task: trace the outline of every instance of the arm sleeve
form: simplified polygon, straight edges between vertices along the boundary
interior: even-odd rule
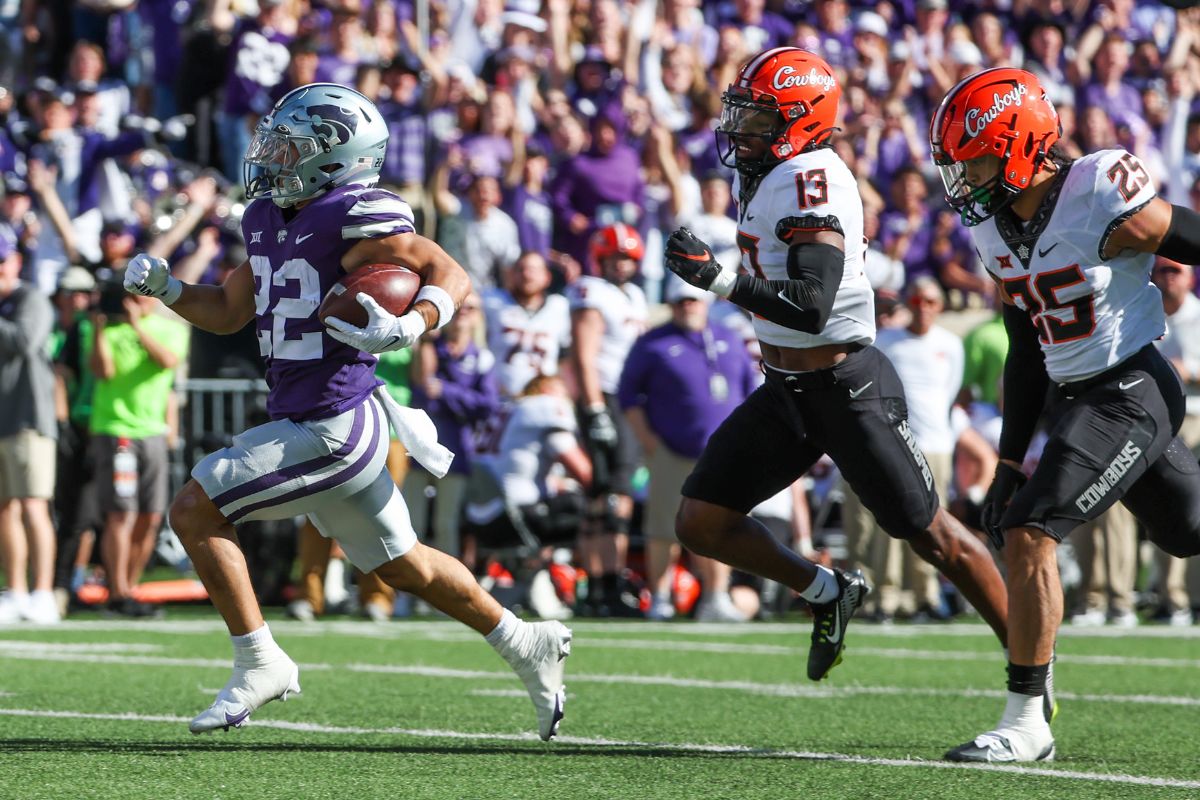
[[[352,206],[346,211],[342,226],[342,238],[348,240],[372,238],[381,238],[401,233],[413,232],[415,228],[413,213],[408,204],[390,192],[377,189],[371,189],[357,195]]]
[[[842,279],[845,260],[845,252],[831,245],[820,243],[802,243],[789,246],[787,269],[789,280],[769,280],[744,274],[738,276],[729,299],[737,305],[780,325],[812,334],[822,331],[832,311],[834,300]]]
[[[1155,253],[1174,261],[1188,265],[1200,263],[1200,214],[1185,206],[1173,205],[1171,221],[1161,243]]]
[[[1022,463],[1045,404],[1045,399],[1049,381],[1037,333],[1025,312],[1015,306],[1005,305],[1003,309],[1004,325],[1009,338],[1009,350],[1005,361],[1003,383],[1003,419],[999,450],[999,458]]]

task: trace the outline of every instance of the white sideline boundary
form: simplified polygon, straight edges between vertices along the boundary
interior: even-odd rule
[[[785,634],[806,637],[812,626],[806,622],[703,623],[681,622],[603,621],[574,618],[564,623],[580,632],[596,631],[608,633],[676,634],[682,636],[709,636],[742,637],[769,634]],[[373,638],[403,638],[431,632],[462,632],[463,625],[447,620],[417,620],[394,619],[383,625],[367,621],[344,620],[305,622],[272,619],[268,621],[272,630],[290,635],[318,636],[332,633]],[[68,619],[52,626],[37,627],[26,624],[0,625],[0,632],[40,630],[79,631],[132,631],[178,635],[226,633],[226,627],[215,614],[212,620],[161,620],[129,621],[105,619]],[[979,623],[903,624],[884,626],[855,622],[854,636],[890,638],[908,638],[920,636],[995,638],[990,628]],[[1136,628],[1078,628],[1067,624],[1060,627],[1057,638],[1146,639],[1200,639],[1200,625],[1181,627],[1143,625]]]
[[[824,699],[867,695],[981,698],[1006,698],[1008,692],[990,689],[877,686],[852,685],[843,686],[679,678],[667,675],[607,674],[575,673],[568,673],[568,682],[573,684],[586,683],[651,686],[726,691],[778,697],[797,697]],[[0,649],[0,660],[10,660],[142,666],[211,668],[226,670],[231,668],[231,660],[141,655],[63,652],[47,645],[44,650],[28,648],[19,650]],[[352,663],[341,665],[316,662],[299,664],[303,671],[345,671],[357,673],[404,675],[450,679],[512,681],[514,676],[509,672],[447,668],[431,666]],[[1124,704],[1200,707],[1200,697],[1140,694],[1136,695],[1101,695],[1059,691],[1057,695],[1061,700]]]
[[[662,749],[700,755],[739,755],[753,758],[829,762],[869,766],[960,770],[1079,781],[1200,790],[1200,781],[1109,773],[1100,773],[1011,765],[969,764],[913,759],[890,759],[826,752],[779,750],[736,744],[657,743],[559,735],[555,743],[599,748]],[[250,722],[253,727],[301,732],[340,735],[388,735],[427,739],[445,739],[461,741],[498,741],[541,744],[533,734],[514,734],[421,729],[332,726],[276,720]],[[25,709],[0,709],[0,716],[52,719],[80,719],[121,722],[187,724],[189,718],[169,715],[144,715],[132,713],[95,713]],[[550,743],[545,749],[552,750],[554,745]]]
[[[597,638],[576,638],[578,645],[590,648],[679,653],[690,652],[714,654],[804,657],[808,651],[807,646],[681,640]],[[1001,651],[906,649],[848,645],[847,652],[854,657],[936,661],[969,661],[1003,663]],[[1057,663],[1072,665],[1200,669],[1200,659],[1074,654],[1059,654]],[[0,649],[13,648],[27,650],[75,650],[79,652],[152,652],[163,650],[162,645],[140,644],[102,644],[44,643],[25,640],[0,639]],[[415,632],[409,639],[421,638],[446,643],[475,645],[480,640],[479,636],[456,626],[456,630]]]

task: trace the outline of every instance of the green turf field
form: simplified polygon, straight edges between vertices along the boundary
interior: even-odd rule
[[[277,639],[301,666],[302,696],[266,706],[241,730],[193,738],[185,726],[228,678],[231,650],[214,611],[191,608],[158,623],[117,622],[83,614],[56,628],[0,627],[0,800],[91,798],[606,798],[1085,798],[1200,798],[1200,629],[1063,632],[1057,674],[1062,710],[1055,727],[1060,758],[1038,768],[952,766],[937,760],[945,749],[982,732],[997,719],[1003,703],[1003,656],[982,626],[902,627],[851,626],[845,662],[819,687],[804,680],[807,623],[736,626],[578,621],[567,673],[568,707],[559,738],[547,745],[536,738],[534,712],[517,679],[478,637],[450,622],[272,624]]]

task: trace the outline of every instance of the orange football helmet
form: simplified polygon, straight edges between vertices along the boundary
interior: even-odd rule
[[[1020,192],[1030,187],[1034,177],[1043,167],[1051,147],[1061,137],[1061,126],[1057,113],[1036,76],[1026,70],[1002,67],[985,70],[960,81],[944,98],[931,122],[930,137],[933,160],[940,170],[946,189],[946,199],[968,226],[978,225],[1009,205]],[[977,187],[967,179],[964,162],[991,154],[999,159],[1000,167],[995,177]]]
[[[644,244],[637,230],[631,226],[621,223],[615,223],[599,229],[592,237],[590,244],[591,255],[594,262],[599,266],[603,259],[619,255],[627,257],[640,262],[644,255]]]
[[[749,61],[741,70],[737,79],[722,95],[722,115],[716,130],[722,163],[747,176],[761,175],[776,164],[824,142],[834,130],[841,92],[837,79],[828,63],[815,53],[796,47],[778,47],[764,52]],[[737,139],[759,139],[768,143],[767,155],[752,161],[736,158]],[[722,149],[719,138],[723,133],[728,139],[728,145]]]

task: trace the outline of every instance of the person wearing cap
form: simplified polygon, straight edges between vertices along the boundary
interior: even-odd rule
[[[55,554],[55,537],[48,504],[54,495],[57,426],[55,420],[54,378],[46,348],[53,324],[53,311],[47,296],[19,278],[22,262],[15,234],[6,226],[0,226],[0,400],[5,412],[0,418],[0,552],[6,553],[6,591],[0,594],[0,624],[26,620],[38,623],[55,623],[61,618],[52,591]]]
[[[95,300],[96,280],[91,272],[80,266],[71,266],[64,272],[53,298],[58,317],[50,342],[50,354],[53,361],[57,388],[55,408],[58,426],[57,488],[54,501],[57,530],[58,555],[54,579],[55,590],[69,591],[83,576],[74,574],[74,562],[82,544],[86,539],[89,549],[95,533],[103,527],[103,520],[99,513],[92,464],[87,455],[90,441],[88,425],[91,414],[95,377],[89,362],[94,340],[94,327],[89,313]]]
[[[633,344],[622,371],[617,395],[621,409],[640,444],[651,475],[643,525],[647,560],[647,583],[655,594],[649,617],[659,619],[673,616],[668,573],[679,557],[679,545],[674,533],[674,520],[683,481],[691,472],[711,433],[758,386],[757,374],[745,347],[736,333],[726,326],[709,323],[710,293],[671,276],[665,294],[671,310],[671,321],[644,334]],[[703,621],[746,621],[729,598],[730,566],[692,554],[703,584],[703,595],[696,618]]]
[[[102,201],[106,160],[131,154],[148,146],[152,142],[146,130],[125,131],[111,138],[103,133],[78,128],[73,94],[56,86],[52,92],[42,94],[39,119],[41,127],[36,142],[30,147],[29,160],[46,166],[54,175],[54,189],[71,224],[73,244],[80,257],[91,263],[101,260],[100,233],[103,224]],[[39,236],[33,256],[33,282],[47,295],[53,293],[60,275],[70,263],[66,245],[44,206],[40,213],[43,235]]]

